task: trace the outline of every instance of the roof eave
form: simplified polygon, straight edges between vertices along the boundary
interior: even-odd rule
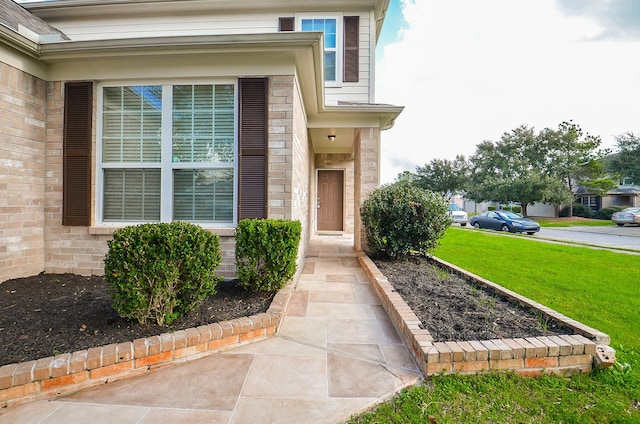
[[[363,118],[376,116],[379,122],[379,126],[381,130],[386,130],[392,128],[397,118],[404,110],[404,106],[399,106],[384,104],[350,104],[346,105],[339,105],[325,106],[322,110],[323,117],[333,120],[340,116],[349,115],[357,119],[361,117]]]
[[[38,44],[32,40],[16,32],[12,29],[0,24],[0,42],[16,50],[33,58],[39,58],[38,49]]]

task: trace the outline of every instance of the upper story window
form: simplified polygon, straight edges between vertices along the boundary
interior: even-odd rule
[[[324,32],[324,75],[325,81],[336,81],[337,79],[336,73],[337,65],[337,42],[338,38],[337,21],[336,19],[318,19],[301,19],[301,30],[305,32],[313,31]]]
[[[324,81],[334,83],[359,82],[360,46],[360,25],[359,16],[345,16],[341,18],[331,17],[318,17],[311,16],[299,18],[299,30],[324,32]],[[279,31],[290,31],[294,30],[295,17],[291,17],[279,18]]]
[[[214,224],[231,224],[235,222],[236,198],[234,189],[236,176],[236,125],[235,84],[198,84],[174,85],[106,86],[102,88],[99,139],[99,171],[98,186],[99,212],[102,222],[167,222],[175,220]]]

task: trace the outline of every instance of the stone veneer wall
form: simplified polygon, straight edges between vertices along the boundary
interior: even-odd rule
[[[269,218],[299,220],[302,225],[302,230],[300,246],[298,253],[298,269],[302,268],[304,256],[309,240],[310,230],[310,201],[311,149],[302,97],[294,76],[272,76],[271,81],[269,107],[269,167],[268,176],[269,198],[269,207],[268,214]]]
[[[46,82],[6,64],[0,62],[0,126],[2,130],[0,147],[0,283],[8,279],[36,275],[44,269],[44,247],[43,236],[45,216],[45,152],[43,140],[45,136],[45,122]]]
[[[355,155],[355,168],[354,173],[355,187],[355,191],[354,195],[356,200],[354,215],[354,243],[356,250],[366,250],[366,238],[365,231],[360,218],[359,212],[359,208],[370,192],[379,187],[380,181],[380,130],[375,128],[362,128],[359,133],[355,141],[354,151]]]

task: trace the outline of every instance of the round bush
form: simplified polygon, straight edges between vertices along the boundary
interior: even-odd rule
[[[294,275],[296,271],[296,263],[302,228],[300,221],[268,219],[243,219],[238,223],[235,236],[236,242],[235,256],[236,260],[237,276],[240,286],[247,290],[275,292],[285,285]]]
[[[627,207],[624,206],[608,206],[610,207],[603,208],[597,211],[595,215],[596,220],[597,219],[606,220],[611,220],[611,217],[613,213],[621,211]]]
[[[182,222],[146,224],[131,226],[115,231],[112,240],[108,241],[109,250],[105,258],[105,279],[111,286],[110,294],[113,298],[113,307],[120,316],[136,320],[143,324],[149,319],[153,319],[160,325],[169,324],[190,311],[202,300],[214,294],[217,283],[222,280],[215,273],[221,261],[219,237],[196,225]]]
[[[395,259],[414,253],[421,254],[427,254],[439,245],[439,241],[444,235],[445,230],[450,226],[452,221],[448,213],[448,202],[441,195],[411,186],[399,184],[392,184],[383,186],[373,191],[365,201],[361,208],[360,212],[365,229],[369,253],[373,256]]]
[[[592,218],[594,214],[593,210],[587,205],[582,204],[578,203],[573,203],[573,216],[577,217]],[[569,208],[570,207],[566,206],[560,211],[559,216],[562,217],[569,217]]]

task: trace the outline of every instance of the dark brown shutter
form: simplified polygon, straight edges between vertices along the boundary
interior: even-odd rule
[[[344,61],[343,82],[359,82],[359,16],[344,16]]]
[[[92,132],[93,87],[91,82],[65,83],[64,119],[63,136],[63,199],[62,224],[70,226],[90,226],[91,184],[91,148],[92,142],[91,138]]]
[[[282,32],[287,32],[294,31],[294,24],[295,22],[294,17],[280,17],[279,20],[279,31]]]
[[[238,215],[239,219],[248,218],[267,218],[267,146],[268,78],[239,78],[239,192]]]

